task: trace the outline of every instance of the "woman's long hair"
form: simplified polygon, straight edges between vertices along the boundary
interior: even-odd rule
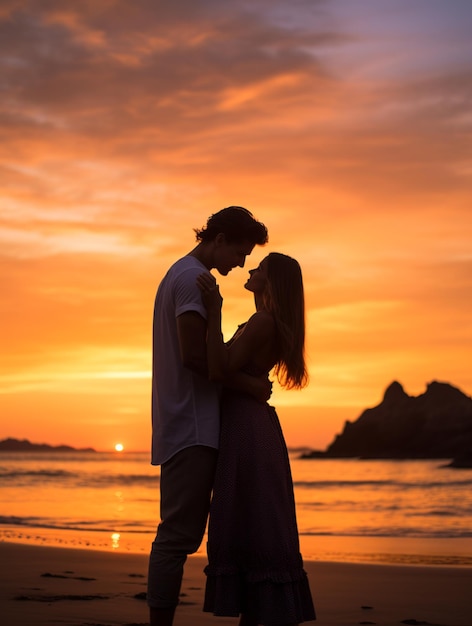
[[[275,318],[279,345],[275,373],[281,385],[288,389],[305,387],[308,382],[308,375],[305,360],[305,314],[303,280],[300,266],[296,260],[286,255],[279,253],[270,253],[267,258],[267,269],[268,281],[265,296],[265,305]]]

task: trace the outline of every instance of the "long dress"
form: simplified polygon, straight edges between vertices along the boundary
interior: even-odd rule
[[[238,616],[242,613],[255,623],[267,626],[281,626],[317,619],[300,551],[292,480],[288,453],[275,408],[244,393],[225,390],[222,398],[220,448],[209,523],[207,552],[208,558],[204,610],[219,616]]]

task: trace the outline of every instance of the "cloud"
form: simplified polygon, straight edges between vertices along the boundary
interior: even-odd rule
[[[361,82],[340,79],[331,60],[336,52],[362,45],[359,33],[349,35],[347,27],[327,18],[326,3],[298,5],[307,19],[282,23],[281,4],[264,14],[266,3],[237,3],[232,12],[224,11],[214,3],[187,3],[171,8],[168,4],[108,2],[95,9],[89,3],[63,8],[63,3],[49,2],[17,12],[2,21],[7,49],[5,115],[8,120],[9,149],[4,160],[25,159],[38,167],[41,173],[67,159],[72,177],[80,172],[83,161],[105,170],[104,183],[110,188],[111,168],[143,178],[150,177],[173,184],[184,175],[191,183],[205,176],[209,168],[223,179],[236,170],[249,178],[255,167],[262,176],[276,173],[289,181],[322,185],[334,179],[338,189],[362,195],[367,183],[381,194],[392,191],[405,176],[410,190],[423,189],[428,178],[439,193],[466,184],[462,173],[469,157],[462,131],[468,121],[469,81],[466,76],[437,75],[409,78],[410,72],[392,81],[366,78]]]
[[[149,352],[151,311],[155,287],[171,262],[194,246],[193,228],[202,226],[210,214],[231,203],[249,207],[269,227],[270,245],[253,253],[248,268],[273,249],[298,257],[303,267],[311,326],[309,352],[313,354],[314,386],[299,402],[335,401],[341,386],[344,405],[387,383],[400,369],[409,378],[458,376],[457,384],[470,380],[464,352],[470,347],[470,247],[471,237],[470,68],[472,11],[462,2],[394,2],[390,3],[299,0],[289,3],[267,0],[222,3],[218,0],[171,2],[109,0],[80,2],[5,0],[0,8],[0,179],[0,265],[2,336],[6,372],[31,372],[48,359],[69,361],[64,352],[77,355],[77,341],[111,357],[100,371],[111,371],[113,346]],[[225,296],[225,332],[228,336],[253,308],[242,287],[246,268],[221,281]]]

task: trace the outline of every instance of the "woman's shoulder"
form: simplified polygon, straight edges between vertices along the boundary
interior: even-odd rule
[[[254,313],[249,319],[246,324],[246,328],[254,329],[263,330],[267,333],[274,332],[276,327],[275,320],[272,314],[265,310],[261,310]]]
[[[261,309],[263,310],[259,310],[252,314],[247,323],[251,322],[251,320],[253,320],[269,322],[275,323],[275,321],[273,315],[268,311],[265,309]]]

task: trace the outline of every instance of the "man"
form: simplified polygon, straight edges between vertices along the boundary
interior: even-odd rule
[[[201,273],[215,268],[225,277],[235,266],[244,267],[245,260],[256,245],[263,245],[268,241],[267,228],[255,219],[246,208],[230,206],[209,217],[205,228],[196,231],[198,246],[171,267],[158,288],[154,310],[153,344],[152,419],[153,427],[152,464],[161,466],[160,486],[161,492],[161,520],[150,554],[147,598],[150,609],[150,626],[171,626],[178,601],[185,562],[188,555],[198,550],[205,531],[216,464],[219,435],[219,387],[208,379],[206,352],[206,312],[196,280]],[[259,380],[241,373],[230,384],[266,400],[270,394],[269,382]]]

